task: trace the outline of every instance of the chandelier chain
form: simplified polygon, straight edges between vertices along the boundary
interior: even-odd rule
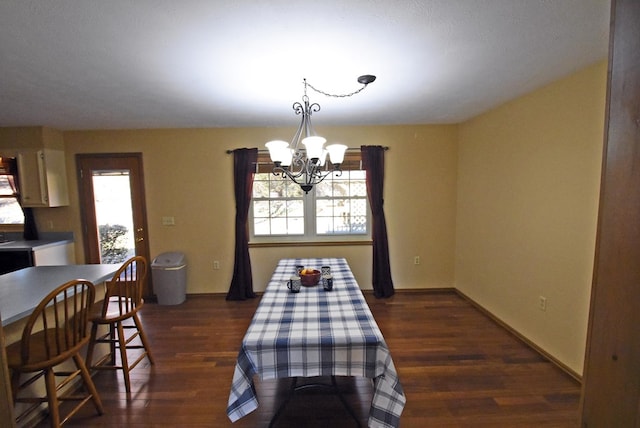
[[[269,150],[274,166],[272,171],[275,176],[287,177],[300,186],[305,193],[311,191],[315,185],[321,182],[332,173],[339,177],[342,173],[340,166],[344,159],[344,153],[348,147],[343,144],[331,144],[325,147],[326,139],[315,134],[311,122],[311,113],[320,111],[320,105],[316,103],[311,104],[307,95],[307,86],[319,93],[329,97],[341,98],[350,97],[360,92],[377,78],[373,75],[358,76],[358,83],[363,85],[359,90],[346,94],[331,94],[315,88],[304,79],[304,94],[301,102],[294,102],[293,108],[296,115],[301,115],[301,122],[290,144],[280,139],[265,143]],[[300,147],[301,143],[306,147],[304,149]]]
[[[312,89],[316,92],[329,97],[339,98],[343,98],[350,97],[357,94],[363,90],[368,86],[365,83],[362,87],[355,91],[350,93],[344,94],[334,94],[328,93],[316,88],[305,80],[304,78],[305,90],[307,85],[309,87]]]

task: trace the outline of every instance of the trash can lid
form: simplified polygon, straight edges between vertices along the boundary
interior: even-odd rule
[[[181,266],[185,264],[185,257],[184,253],[180,252],[166,252],[157,256],[153,261],[151,267],[176,267]]]

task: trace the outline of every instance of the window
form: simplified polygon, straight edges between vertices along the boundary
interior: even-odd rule
[[[7,170],[3,166],[0,170],[0,224],[5,225],[20,225],[24,224],[24,215],[13,189],[12,183],[9,181],[13,179],[12,175],[7,174]]]
[[[330,174],[306,195],[299,185],[288,179],[272,174],[272,165],[267,155],[260,155],[258,172],[254,175],[253,196],[250,214],[250,225],[252,241],[256,242],[281,241],[301,241],[362,240],[370,238],[369,211],[366,190],[365,171],[360,170],[359,153],[356,158],[346,159],[342,166],[343,170],[340,175]]]
[[[344,171],[339,177],[333,174],[317,185],[315,192],[316,234],[321,235],[360,235],[368,233],[367,220],[367,201],[365,171],[359,170]]]

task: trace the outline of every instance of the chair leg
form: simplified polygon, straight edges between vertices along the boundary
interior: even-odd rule
[[[133,317],[137,330],[138,330],[141,341],[150,363],[150,364],[154,364],[154,361],[151,352],[147,337],[142,326],[142,324],[136,312]]]
[[[96,343],[98,324],[93,322],[92,326],[90,338],[89,343],[87,347],[87,352],[85,362],[86,360],[86,366],[90,368],[93,367],[93,356],[94,350]]]
[[[91,396],[93,402],[98,414],[102,415],[104,412],[104,408],[95,385],[92,380],[89,372],[84,362],[79,354],[75,354],[73,357],[77,367],[80,371],[81,376],[88,391]]]
[[[52,428],[60,428],[60,418],[55,377],[55,375],[52,367],[48,367],[50,368],[45,369],[45,381],[48,405],[49,414],[50,420],[50,424]]]
[[[116,337],[116,326],[112,323],[113,324],[109,324],[109,328],[110,350],[110,364],[113,366],[117,365],[116,364],[116,345],[115,341]],[[118,322],[118,325],[120,325],[120,322]]]
[[[126,393],[131,393],[129,370],[129,365],[127,357],[126,340],[125,332],[123,327],[122,322],[117,322],[117,332],[119,347],[120,349],[121,363],[124,377]]]
[[[13,403],[15,407],[15,405],[20,386],[20,382],[21,374],[22,373],[17,370],[12,370],[11,377],[11,387]]]

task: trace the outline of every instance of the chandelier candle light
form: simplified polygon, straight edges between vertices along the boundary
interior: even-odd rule
[[[304,79],[304,94],[302,98],[302,103],[296,101],[293,105],[293,109],[296,115],[302,115],[301,122],[291,142],[276,140],[266,143],[271,159],[274,164],[273,175],[287,177],[297,184],[307,193],[331,173],[341,174],[340,166],[343,161],[347,146],[342,144],[330,144],[325,147],[326,139],[315,134],[311,122],[312,113],[320,111],[320,105],[316,103],[310,104],[307,94],[307,86],[321,94],[332,97],[349,97],[358,93],[375,80],[377,76],[369,75],[358,76],[358,82],[363,85],[360,89],[348,94],[335,95],[324,92],[315,88]],[[326,163],[328,154],[331,167]]]

